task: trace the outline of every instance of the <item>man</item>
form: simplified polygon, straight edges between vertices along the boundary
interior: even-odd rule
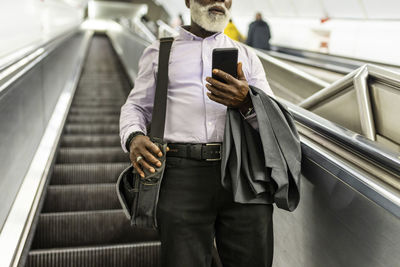
[[[221,184],[221,170],[220,151],[223,138],[227,107],[239,109],[249,124],[257,129],[257,119],[254,113],[249,93],[249,85],[255,86],[272,95],[261,63],[253,51],[234,41],[222,33],[229,20],[232,0],[185,0],[186,5],[191,11],[191,25],[182,27],[172,46],[169,67],[169,81],[165,131],[164,138],[169,144],[166,167],[159,197],[157,216],[161,241],[161,261],[163,266],[184,267],[210,267],[212,258],[211,253],[215,238],[220,257],[225,267],[252,267],[271,266],[273,246],[272,225],[272,205],[240,204],[234,202],[232,192],[223,188]],[[135,85],[121,111],[120,132],[123,150],[129,151],[132,164],[139,174],[144,178],[144,168],[154,173],[154,167],[162,165],[158,159],[163,154],[146,136],[146,127],[151,121],[156,83],[159,47],[158,41],[145,50],[139,64],[140,68]],[[212,78],[212,49],[219,47],[237,47],[239,52],[238,79],[234,78],[220,70],[213,70],[214,74],[225,80],[226,85]],[[193,156],[196,149],[202,151],[200,159]]]
[[[255,21],[250,24],[248,33],[247,42],[248,45],[259,49],[270,50],[270,46],[269,41],[271,37],[271,35],[270,30],[268,25],[262,18],[262,17],[261,13],[257,13],[256,16],[256,21]]]

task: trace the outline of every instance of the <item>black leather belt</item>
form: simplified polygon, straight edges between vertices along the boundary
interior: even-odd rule
[[[190,159],[210,161],[221,161],[221,153],[222,143],[193,144],[185,144],[169,143],[168,146],[170,149],[166,156],[186,158]]]

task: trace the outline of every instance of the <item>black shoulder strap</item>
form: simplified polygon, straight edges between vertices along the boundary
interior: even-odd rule
[[[154,101],[150,134],[150,138],[163,140],[164,136],[165,121],[167,100],[168,84],[169,77],[168,72],[170,52],[174,38],[161,38],[160,41],[159,58],[157,79],[155,96]]]

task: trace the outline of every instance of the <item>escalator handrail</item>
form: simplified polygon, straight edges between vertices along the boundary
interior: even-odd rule
[[[318,86],[319,87],[324,88],[330,85],[329,83],[324,81],[301,70],[288,64],[277,59],[265,53],[264,51],[257,49],[252,48],[246,45],[245,46],[254,51],[259,58],[281,68],[294,75],[310,82]]]
[[[335,141],[353,152],[361,155],[385,169],[390,171],[400,177],[400,154],[394,152],[363,136],[343,127],[323,118],[288,101],[280,99],[289,109],[293,115],[296,121],[318,133]]]
[[[31,69],[39,63],[58,47],[65,41],[70,38],[79,31],[79,27],[75,27],[41,44],[33,47],[28,51],[6,63],[0,66],[0,96],[6,93],[8,88]]]
[[[331,66],[337,65],[346,68],[352,69],[356,69],[366,64],[372,64],[377,65],[384,68],[391,69],[398,71],[400,70],[400,66],[392,64],[379,62],[375,61],[367,60],[353,58],[337,55],[307,50],[298,49],[294,48],[272,45],[271,50],[278,54],[282,55],[289,55],[295,58],[301,59],[314,60],[330,63]]]
[[[273,51],[265,51],[267,54],[276,58],[285,60],[297,63],[304,65],[322,69],[342,74],[347,74],[354,70],[355,69],[356,69],[361,65],[347,66],[343,66],[335,64],[331,62],[322,62],[312,58],[297,56],[290,54],[286,54],[281,52]]]
[[[79,27],[75,27],[73,28],[61,33],[54,37],[44,42],[32,46],[24,47],[18,50],[19,51],[14,51],[10,56],[6,56],[6,58],[11,58],[11,59],[4,63],[0,65],[0,73],[4,71],[6,69],[20,61],[22,59],[27,57],[32,54],[36,51],[41,48],[47,49],[48,46],[58,40],[63,39],[70,34],[76,32],[77,28]]]

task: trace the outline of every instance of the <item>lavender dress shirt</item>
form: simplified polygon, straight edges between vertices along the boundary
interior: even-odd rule
[[[212,52],[214,48],[222,48],[235,47],[239,49],[238,60],[243,63],[243,70],[248,83],[264,91],[269,95],[273,95],[266,78],[264,70],[260,61],[254,52],[240,43],[234,41],[222,33],[217,33],[204,39],[196,36],[181,27],[179,36],[175,39],[171,51],[169,67],[169,82],[164,139],[171,143],[200,143],[223,142],[224,129],[227,110],[226,106],[217,103],[207,98],[206,77],[211,77],[212,67]],[[125,144],[131,132],[140,131],[147,134],[146,127],[151,121],[156,82],[158,63],[159,41],[156,41],[145,50],[139,62],[139,72],[135,81],[134,86],[121,110],[120,125],[120,133],[122,148],[126,152]],[[254,128],[258,128],[256,116],[254,114],[246,119]]]

